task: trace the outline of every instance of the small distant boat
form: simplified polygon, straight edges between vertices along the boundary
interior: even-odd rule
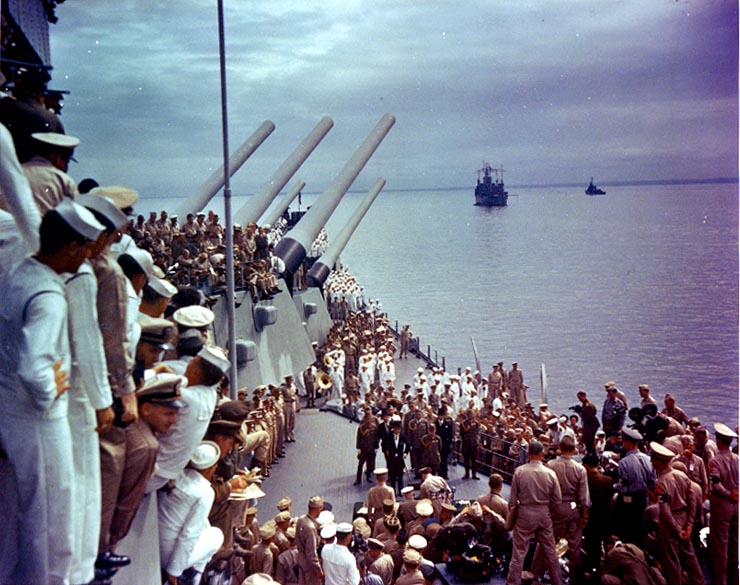
[[[507,206],[508,193],[505,189],[503,178],[503,168],[499,169],[494,169],[489,163],[483,162],[483,168],[478,170],[478,176],[477,185],[475,191],[475,205],[487,207],[500,206]],[[481,179],[481,172],[483,175]]]
[[[588,195],[605,195],[606,193],[605,191],[595,186],[594,182],[593,181],[593,177],[591,177],[591,180],[588,187],[584,192]]]

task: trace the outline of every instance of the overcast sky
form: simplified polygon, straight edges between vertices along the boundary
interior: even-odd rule
[[[231,181],[234,194],[251,193],[262,185],[325,114],[336,124],[294,178],[304,178],[308,191],[323,191],[386,111],[398,120],[352,188],[367,189],[381,176],[388,180],[387,189],[462,187],[475,184],[475,172],[483,159],[506,167],[506,183],[574,182],[650,179],[674,179],[737,176],[738,160],[738,17],[736,0],[562,0],[525,1],[307,0],[225,0],[227,67],[231,150],[235,149],[265,120],[272,120],[277,128]],[[69,90],[62,116],[67,132],[82,138],[72,175],[77,179],[93,175],[100,183],[132,185],[145,197],[190,195],[222,161],[216,0],[68,0],[57,8],[59,23],[50,27],[54,87]]]

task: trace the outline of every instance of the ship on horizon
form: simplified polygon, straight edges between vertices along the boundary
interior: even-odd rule
[[[606,193],[605,191],[599,188],[595,185],[593,181],[593,177],[592,176],[590,182],[584,194],[591,195],[605,195]]]
[[[488,162],[483,162],[483,167],[478,170],[478,178],[475,193],[475,205],[487,207],[499,207],[507,205],[508,197],[508,193],[505,189],[503,178],[503,168],[493,168]],[[481,179],[481,172],[483,175]]]

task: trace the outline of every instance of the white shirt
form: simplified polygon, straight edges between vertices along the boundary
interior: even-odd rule
[[[71,386],[70,399],[82,402],[89,402],[96,411],[112,405],[112,397],[102,339],[97,316],[97,281],[89,261],[85,261],[75,275],[66,275],[66,285],[69,310],[69,335],[73,359],[70,380]]]
[[[27,257],[9,275],[0,306],[0,339],[4,340],[0,346],[0,396],[2,400],[4,413],[24,417],[48,419],[66,417],[68,410],[68,397],[66,393],[56,398],[57,389],[53,367],[56,360],[61,360],[62,371],[69,372],[71,363],[68,336],[67,303],[63,279],[50,268],[32,257]]]
[[[199,385],[188,387],[183,384],[181,388],[181,400],[187,404],[187,408],[183,408],[178,411],[177,421],[166,434],[158,436],[159,446],[157,454],[157,472],[150,478],[147,488],[148,492],[162,487],[168,480],[177,478],[185,468],[204,436],[216,405],[217,397],[216,387]]]
[[[323,569],[325,574],[325,585],[358,585],[360,581],[360,576],[354,555],[349,550],[346,546],[333,543],[324,546],[322,550]]]
[[[210,526],[208,516],[214,500],[215,494],[209,481],[194,469],[187,469],[176,480],[175,487],[169,494],[161,491],[158,495],[159,527],[160,559],[162,566],[169,575],[179,576],[189,565],[189,561],[195,545],[203,531]]]
[[[0,207],[9,211],[12,215],[19,234],[25,244],[24,250],[18,260],[28,253],[33,253],[39,248],[39,228],[41,221],[41,215],[37,207],[34,203],[30,185],[16,156],[12,137],[6,127],[0,123],[0,151],[2,155],[0,159]],[[7,265],[2,268],[7,271],[11,266]]]
[[[141,333],[141,326],[138,322],[139,308],[141,297],[136,292],[132,285],[130,280],[126,277],[127,307],[126,313],[127,323],[127,330],[129,339],[131,344],[129,349],[132,357],[136,356],[136,349]]]

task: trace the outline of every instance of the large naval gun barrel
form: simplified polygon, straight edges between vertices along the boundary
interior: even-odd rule
[[[282,200],[277,204],[273,210],[266,214],[261,221],[261,225],[274,225],[277,221],[285,212],[293,201],[300,193],[306,184],[304,180],[299,180],[290,192],[284,196]]]
[[[385,179],[380,178],[375,184],[360,204],[351,217],[339,233],[336,238],[331,240],[324,253],[313,265],[306,275],[307,282],[309,286],[318,287],[322,286],[328,277],[337,259],[344,249],[357,227],[364,217],[366,213],[386,183]]]
[[[390,114],[385,114],[365,140],[358,148],[342,170],[298,223],[288,234],[279,241],[275,248],[275,254],[284,261],[289,272],[294,272],[300,266],[317,235],[341,200],[341,199],[395,122],[395,117]]]
[[[333,120],[327,116],[325,116],[289,156],[263,187],[235,213],[234,217],[236,222],[244,225],[250,222],[256,222],[269,206],[280,191],[308,157],[334,124]]]
[[[225,181],[223,164],[201,185],[197,192],[177,206],[173,213],[182,216],[202,210],[223,186]],[[266,120],[245,141],[229,158],[229,175],[232,176],[276,128],[272,121]]]

